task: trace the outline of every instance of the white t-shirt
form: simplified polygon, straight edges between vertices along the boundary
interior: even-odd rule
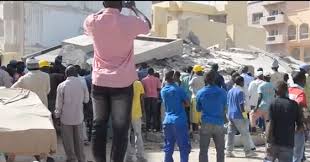
[[[257,92],[257,90],[260,84],[263,83],[263,80],[257,79],[253,81],[252,81],[249,86],[248,91],[249,97],[249,101],[248,105],[251,106],[257,106],[259,95]]]

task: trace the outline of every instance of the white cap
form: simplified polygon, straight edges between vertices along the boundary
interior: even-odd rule
[[[263,75],[263,71],[257,71],[256,73],[256,77]]]
[[[27,69],[31,70],[34,69],[38,69],[39,67],[39,61],[33,58],[28,58],[26,61],[26,65]]]

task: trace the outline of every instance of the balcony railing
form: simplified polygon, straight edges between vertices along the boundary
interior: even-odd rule
[[[277,24],[285,23],[285,15],[283,14],[277,14],[279,15],[266,16],[261,18],[260,20],[260,24],[264,26],[268,25],[272,25]]]
[[[268,45],[273,44],[278,44],[285,43],[285,37],[282,35],[273,35],[271,36],[267,36],[266,40],[266,44],[270,44]]]

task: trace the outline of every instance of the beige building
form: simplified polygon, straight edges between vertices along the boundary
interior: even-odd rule
[[[252,46],[263,49],[265,49],[265,31],[261,28],[249,27],[247,22],[247,3],[244,1],[229,1],[225,3],[214,5],[200,4],[192,2],[180,1],[166,1],[159,3],[153,4],[152,8],[153,12],[153,25],[152,32],[154,36],[163,37],[188,39],[206,48],[215,45],[219,45],[220,48],[226,48],[235,47],[248,49]]]
[[[310,41],[309,34],[310,12],[310,1],[252,1],[248,3],[248,25],[251,26],[264,28],[266,31],[266,49],[271,52],[277,53],[280,55],[290,55],[297,59],[299,59],[306,62],[310,62]]]
[[[99,10],[103,8],[102,1],[0,1],[0,55],[3,64],[7,64],[12,59],[20,60],[20,57],[59,45],[64,40],[84,33],[83,27],[82,25],[85,19],[89,14],[98,12]],[[137,1],[136,4],[137,8],[149,18],[151,18],[151,12],[152,2],[150,1]],[[132,13],[127,9],[123,9],[122,13],[127,15]]]

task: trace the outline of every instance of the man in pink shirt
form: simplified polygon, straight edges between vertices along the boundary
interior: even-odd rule
[[[148,76],[143,79],[142,81],[145,91],[145,104],[146,122],[146,126],[148,131],[151,131],[153,128],[153,131],[160,131],[160,125],[161,121],[159,120],[158,122],[159,117],[158,117],[160,114],[158,110],[158,105],[157,107],[159,93],[157,92],[159,92],[161,88],[161,84],[160,79],[154,76],[154,70],[153,68],[149,68],[148,72]]]
[[[87,17],[84,24],[85,33],[93,39],[94,54],[94,58],[92,76],[92,97],[94,113],[94,123],[95,133],[93,143],[93,152],[96,162],[106,162],[106,148],[107,124],[111,113],[113,136],[111,155],[111,161],[116,162],[123,162],[128,142],[128,135],[129,125],[131,122],[131,110],[133,94],[133,82],[138,79],[138,78],[134,61],[134,40],[138,34],[147,34],[151,27],[149,20],[138,10],[137,10],[133,1],[129,3],[124,3],[124,1],[104,1],[103,4],[105,8],[95,14],[92,14]],[[131,9],[137,16],[127,16],[120,14],[123,7]]]

